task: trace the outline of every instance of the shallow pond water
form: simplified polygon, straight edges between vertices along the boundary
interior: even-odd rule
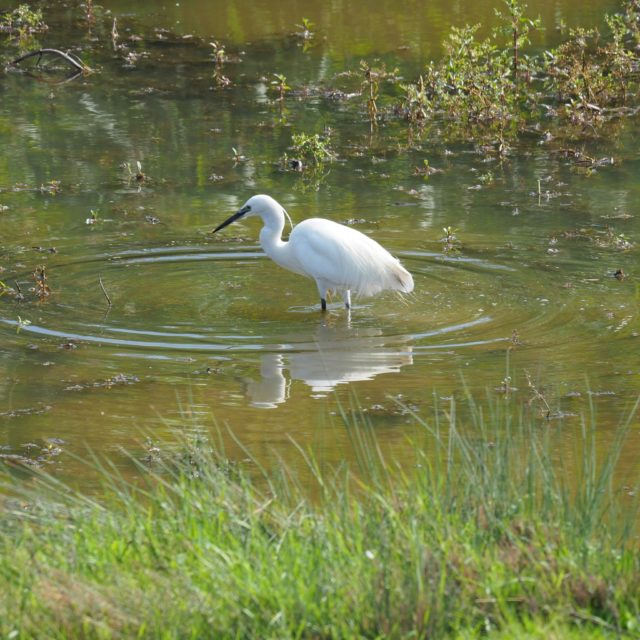
[[[83,478],[79,465],[67,452],[106,451],[125,466],[120,449],[143,450],[144,435],[161,438],[173,429],[218,426],[232,456],[243,455],[236,438],[264,463],[301,461],[293,441],[312,448],[323,464],[350,458],[349,437],[337,415],[339,406],[357,405],[368,415],[388,455],[409,459],[414,425],[407,408],[427,417],[468,388],[476,398],[514,396],[523,410],[539,414],[540,428],[553,431],[559,459],[571,460],[588,404],[595,403],[603,444],[637,396],[640,370],[637,262],[640,204],[640,121],[636,115],[579,144],[586,154],[614,159],[588,173],[537,131],[520,138],[503,161],[466,142],[444,144],[429,130],[413,135],[403,121],[389,118],[372,132],[364,110],[331,94],[342,73],[378,56],[409,79],[435,54],[450,24],[492,20],[493,3],[411,5],[367,4],[368,11],[345,10],[346,3],[228,3],[206,12],[202,2],[191,1],[158,8],[152,3],[104,3],[89,21],[79,4],[46,3],[47,32],[36,40],[41,46],[78,46],[78,53],[99,72],[66,82],[60,70],[46,74],[6,69],[0,80],[0,281],[23,290],[24,300],[0,296],[0,454],[41,458],[66,478]],[[283,203],[295,221],[318,215],[354,225],[389,248],[415,276],[415,293],[402,299],[389,294],[356,302],[350,318],[337,301],[321,316],[314,284],[271,263],[256,244],[260,224],[253,219],[213,236],[209,232],[254,193],[267,192]],[[295,132],[320,132],[330,126],[337,159],[318,171],[290,172],[281,161]],[[597,2],[588,7],[568,1],[529,3],[550,28],[535,38],[535,47],[551,46],[559,24],[598,24],[615,3]],[[230,57],[219,72],[231,80],[226,87],[213,75],[211,39],[224,44]],[[44,264],[51,294],[40,301],[34,290],[34,271]],[[631,470],[640,449],[640,435],[634,429],[621,464]],[[293,34],[304,16],[315,22],[316,37],[308,44]],[[284,73],[291,88],[283,102],[275,101],[273,73]],[[442,172],[427,178],[413,173],[425,158]],[[7,39],[0,50],[5,61],[17,55],[17,46]],[[118,18],[119,41],[110,40],[113,17]],[[550,405],[550,418],[528,380]],[[455,241],[447,245],[445,228],[454,229]]]

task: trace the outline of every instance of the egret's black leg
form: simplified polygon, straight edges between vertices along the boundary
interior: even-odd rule
[[[321,310],[324,312],[326,312],[327,308],[327,304],[326,299],[322,298],[321,298]]]

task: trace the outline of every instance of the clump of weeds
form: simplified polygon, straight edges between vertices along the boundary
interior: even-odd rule
[[[41,184],[39,189],[41,193],[50,195],[54,196],[58,194],[61,190],[61,184],[59,180],[49,180],[46,184]]]
[[[300,30],[294,33],[300,40],[309,41],[313,39],[315,35],[313,31],[314,23],[309,19],[304,17],[301,19],[301,23],[295,26]]]
[[[209,43],[213,50],[214,68],[213,78],[217,87],[226,87],[230,85],[231,81],[227,76],[223,74],[223,68],[225,63],[228,59],[224,46],[215,41]]]
[[[277,92],[277,100],[281,102],[284,100],[285,94],[288,91],[292,89],[287,83],[287,79],[285,75],[281,74],[274,73],[273,78],[270,83],[273,90]]]
[[[99,213],[97,210],[91,209],[90,212],[90,216],[84,220],[87,225],[94,225],[98,223],[99,219]]]
[[[414,167],[414,175],[421,176],[426,178],[435,174],[443,173],[443,170],[435,167],[431,166],[428,159],[424,159],[422,165]]]
[[[568,38],[555,48],[536,55],[527,51],[533,33],[544,28],[540,19],[526,16],[526,6],[517,0],[504,0],[505,10],[496,12],[499,23],[490,36],[482,39],[478,37],[479,25],[453,27],[443,45],[444,54],[440,60],[429,62],[416,81],[399,84],[403,96],[394,110],[412,125],[438,120],[444,124],[442,134],[445,138],[493,142],[506,149],[509,141],[525,131],[544,127],[551,139],[572,134],[567,124],[576,125],[579,132],[591,130],[619,117],[636,113],[638,108],[629,106],[633,99],[637,104],[640,31],[640,3],[636,0],[625,0],[622,13],[605,16],[608,34],[604,38],[597,29],[574,28],[568,31]],[[549,118],[558,128],[549,132]],[[369,95],[369,103],[375,104],[376,93]],[[377,114],[370,107],[369,120]]]
[[[22,4],[12,10],[4,12],[0,14],[0,32],[8,33],[15,36],[21,40],[33,34],[46,31],[48,27],[44,21],[41,9],[33,9],[27,4]]]
[[[485,173],[481,174],[478,178],[479,183],[484,186],[494,185],[495,181],[495,177],[492,171],[488,171]]]
[[[620,251],[627,251],[635,247],[635,243],[623,233],[619,233],[614,229],[610,227],[603,229],[588,228],[579,228],[563,231],[559,236],[567,240],[586,240],[592,243],[599,248],[610,249],[614,249]]]
[[[404,94],[402,103],[396,107],[396,113],[402,113],[408,121],[413,124],[422,124],[429,116],[432,112],[432,103],[430,97],[427,93],[424,77],[421,74],[416,83],[403,83],[400,86]]]
[[[21,292],[17,289],[12,288],[4,282],[0,280],[0,297],[6,295],[13,298],[18,299],[23,299]]]
[[[482,124],[506,123],[518,117],[517,97],[512,80],[510,55],[508,51],[498,49],[491,38],[480,40],[475,37],[480,25],[460,27],[454,27],[444,45],[445,55],[439,63],[431,62],[419,82],[419,91],[415,94],[429,97],[427,114],[446,113],[451,120],[467,125]]]
[[[527,386],[531,394],[528,400],[529,407],[536,406],[540,415],[546,419],[550,419],[554,414],[542,390],[533,380],[530,374],[525,371],[525,375],[527,382]]]
[[[315,44],[315,33],[312,29],[316,26],[310,19],[303,17],[300,23],[295,25],[296,29],[291,35],[293,38],[297,40],[302,49],[302,52],[305,53],[311,49]]]
[[[304,159],[313,165],[318,166],[335,159],[336,155],[331,147],[331,134],[329,130],[325,130],[324,134],[307,134],[303,132],[292,134],[292,145],[291,149],[294,155],[296,160]],[[289,164],[290,160],[286,154],[283,159],[285,164]]]
[[[637,60],[634,54],[625,47],[625,40],[627,29],[623,17],[619,15],[605,17],[611,33],[611,41],[603,45],[599,45],[600,35],[596,29],[574,29],[570,31],[569,39],[554,50],[547,52],[545,89],[547,94],[561,105],[560,112],[573,123],[584,124],[592,124],[606,119],[607,110],[625,105],[631,90],[630,85],[632,76],[637,65]]]
[[[384,63],[377,67],[373,67],[367,62],[363,60],[360,64],[360,70],[364,77],[362,83],[362,93],[366,100],[366,105],[369,121],[372,128],[376,126],[378,121],[379,115],[378,102],[380,91],[380,82],[386,80],[395,80],[397,77],[398,69],[388,71]]]
[[[234,166],[236,166],[241,163],[245,162],[248,158],[243,154],[236,148],[232,147]]]
[[[595,237],[594,241],[597,246],[605,248],[612,248],[621,251],[628,251],[634,247],[634,243],[626,237],[624,233],[617,233],[614,229],[608,228],[603,233]]]
[[[441,240],[442,244],[442,249],[445,254],[455,254],[459,252],[461,247],[461,244],[456,235],[457,230],[451,226],[447,226],[443,228],[444,236]]]
[[[37,297],[41,301],[47,298],[51,295],[51,289],[48,283],[48,278],[45,265],[41,265],[36,268],[33,274],[34,285],[31,290]]]
[[[534,19],[528,18],[525,14],[526,5],[522,4],[517,0],[505,0],[506,14],[496,9],[495,13],[500,23],[493,33],[496,37],[500,35],[506,36],[510,49],[511,64],[513,85],[516,91],[521,75],[528,83],[538,69],[537,61],[521,50],[531,43],[530,36],[533,31],[542,29],[542,22],[540,18]]]
[[[137,161],[134,169],[129,162],[124,162],[121,166],[125,173],[125,178],[128,183],[142,183],[149,179],[148,178],[143,171],[141,161]]]

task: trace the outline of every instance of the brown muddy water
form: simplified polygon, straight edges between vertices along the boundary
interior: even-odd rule
[[[218,429],[231,456],[243,456],[236,438],[263,464],[301,464],[294,442],[312,449],[322,465],[351,458],[349,436],[337,415],[339,406],[357,405],[369,418],[387,456],[409,460],[415,428],[409,409],[431,419],[436,398],[441,409],[468,390],[479,400],[508,401],[548,430],[560,462],[571,464],[582,429],[581,417],[594,405],[603,447],[639,393],[638,246],[640,239],[640,119],[635,115],[578,144],[590,156],[614,160],[587,172],[538,132],[520,138],[503,162],[464,141],[445,143],[428,129],[417,135],[400,119],[387,118],[372,132],[362,98],[347,95],[345,71],[358,71],[360,60],[380,59],[410,81],[439,49],[450,26],[481,21],[486,32],[494,22],[494,2],[203,2],[188,0],[174,3],[104,2],[89,17],[78,2],[41,4],[49,30],[24,44],[0,35],[0,55],[5,63],[22,51],[45,46],[75,50],[97,73],[70,80],[58,61],[47,71],[6,68],[0,77],[0,280],[24,297],[0,296],[0,454],[18,467],[36,461],[67,480],[90,483],[86,470],[71,454],[106,453],[128,470],[122,448],[144,456],[146,436],[166,442],[173,430]],[[282,202],[295,222],[314,215],[350,223],[388,247],[414,275],[416,291],[402,300],[388,294],[356,302],[350,319],[337,301],[321,316],[314,283],[274,266],[259,250],[257,220],[234,225],[214,237],[209,232],[252,195],[264,192]],[[598,25],[616,2],[530,1],[547,28],[532,40],[536,49],[555,45],[561,25]],[[320,133],[329,127],[337,159],[318,171],[291,172],[281,161],[295,132]],[[634,424],[620,465],[631,471],[640,451],[640,433]],[[50,295],[39,298],[33,273],[44,264]],[[277,102],[272,74],[284,74],[291,89]],[[211,41],[225,48],[227,60],[216,72]],[[443,171],[427,178],[413,173],[425,160]],[[314,22],[312,40],[299,37],[303,17]],[[447,245],[445,228],[454,229],[455,241]],[[115,18],[118,38],[110,36]]]

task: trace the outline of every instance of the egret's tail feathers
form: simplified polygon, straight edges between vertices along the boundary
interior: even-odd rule
[[[365,297],[371,296],[385,290],[392,290],[404,293],[409,293],[413,291],[414,287],[414,283],[412,275],[401,265],[399,261],[387,254],[388,258],[383,265],[377,264],[375,266],[376,276],[368,278],[363,277],[357,286],[352,287],[356,294]]]
[[[414,283],[412,275],[398,263],[396,271],[394,274],[397,284],[397,286],[393,288],[404,293],[409,293],[413,291],[414,287]]]

